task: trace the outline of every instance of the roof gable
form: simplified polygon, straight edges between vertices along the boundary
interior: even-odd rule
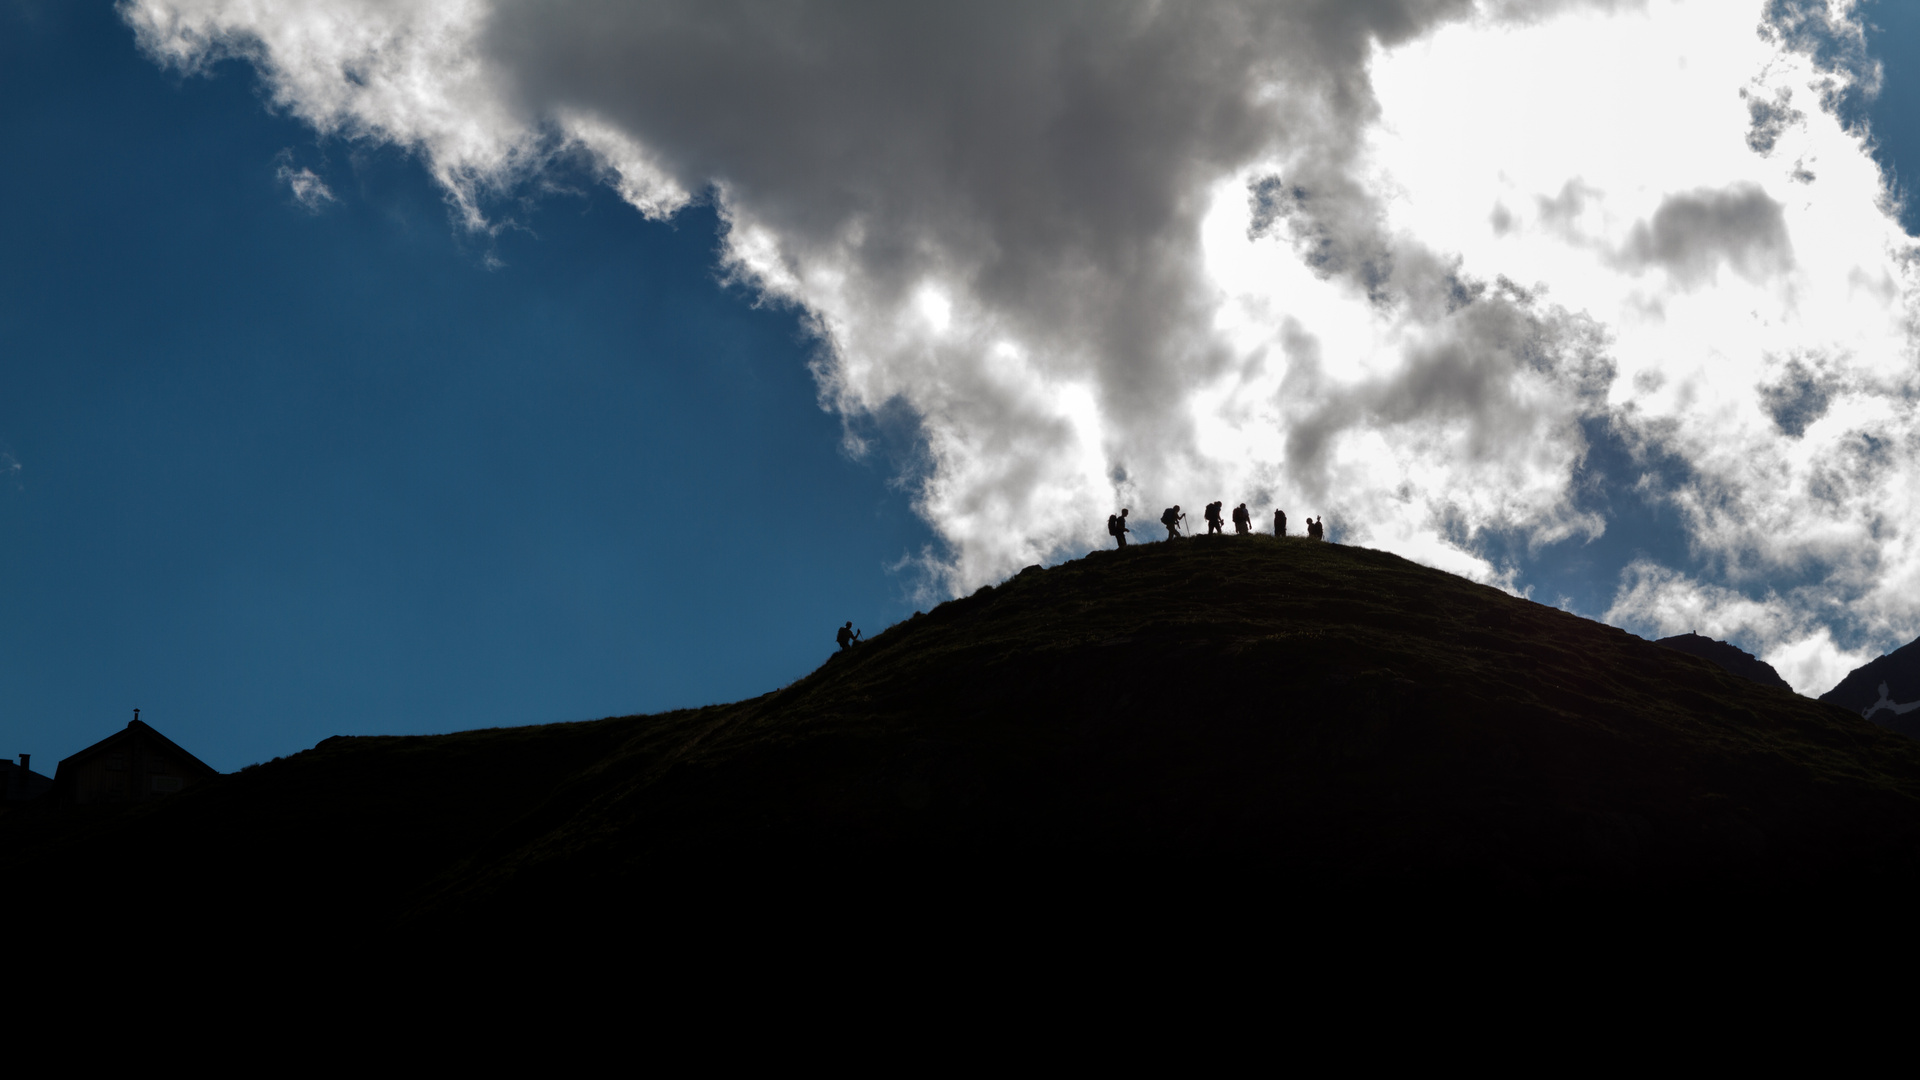
[[[78,766],[95,757],[115,751],[130,744],[143,740],[156,743],[179,763],[208,776],[218,776],[218,772],[143,721],[136,719],[129,722],[127,727],[61,760],[56,773]]]

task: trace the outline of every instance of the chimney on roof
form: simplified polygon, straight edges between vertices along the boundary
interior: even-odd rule
[[[140,709],[135,707],[133,721],[129,724],[129,728],[135,724],[139,723],[139,717]]]
[[[29,770],[30,754],[19,754],[19,767],[23,772]]]

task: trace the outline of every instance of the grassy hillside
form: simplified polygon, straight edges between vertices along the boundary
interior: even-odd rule
[[[343,738],[151,806],[119,811],[17,814],[0,822],[0,855],[8,869],[108,892],[133,869],[185,896],[217,890],[224,902],[320,905],[379,921],[644,897],[692,875],[748,875],[827,867],[879,872],[959,864],[991,875],[1177,862],[1331,891],[1376,882],[1424,882],[1513,893],[1731,885],[1777,886],[1910,877],[1920,832],[1920,745],[1831,706],[1736,677],[1706,661],[1380,552],[1292,539],[1220,537],[1141,546],[1028,573],[895,626],[787,688],[746,702],[670,714],[423,738]]]

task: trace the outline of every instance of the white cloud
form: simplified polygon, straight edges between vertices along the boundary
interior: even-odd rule
[[[1312,3],[900,5],[309,0],[132,0],[122,8],[150,55],[187,70],[239,55],[259,69],[277,105],[332,136],[397,144],[418,152],[469,227],[487,228],[486,205],[562,157],[585,155],[630,204],[658,218],[711,190],[727,226],[727,271],[802,310],[827,347],[816,368],[825,404],[850,416],[903,405],[920,418],[932,464],[918,503],[953,551],[940,570],[952,590],[1104,542],[1101,524],[1118,502],[1150,522],[1162,505],[1218,499],[1329,517],[1335,533],[1491,581],[1516,580],[1474,540],[1492,530],[1537,544],[1601,534],[1609,522],[1575,497],[1592,424],[1608,425],[1649,465],[1641,487],[1682,515],[1692,562],[1630,570],[1611,616],[1645,628],[1710,614],[1807,690],[1852,658],[1920,634],[1920,548],[1911,532],[1920,465],[1912,342],[1912,251],[1850,110],[1878,84],[1847,4]]]
[[[307,167],[294,168],[289,162],[283,161],[276,170],[276,178],[282,183],[286,184],[296,203],[311,213],[318,213],[328,203],[336,201],[335,196],[324,180]]]
[[[1756,598],[1732,589],[1692,580],[1677,571],[1641,560],[1628,568],[1607,619],[1637,625],[1661,637],[1693,632],[1723,640],[1767,642],[1764,658],[1792,685],[1803,691],[1823,692],[1835,685],[1851,670],[1881,654],[1876,648],[1844,649],[1835,644],[1830,626],[1835,600],[1818,587],[1796,590],[1797,595],[1768,591]]]

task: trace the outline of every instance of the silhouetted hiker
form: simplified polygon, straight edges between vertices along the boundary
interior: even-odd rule
[[[1168,540],[1180,537],[1179,522],[1183,515],[1180,512],[1180,508],[1177,504],[1163,511],[1161,523],[1168,529]]]
[[[1282,537],[1286,536],[1286,529],[1287,521],[1286,516],[1282,510],[1276,509],[1274,512],[1274,534],[1278,537]]]
[[[1323,539],[1322,529],[1320,521],[1310,517],[1307,524],[1307,534],[1309,539],[1318,540]]]
[[[1220,515],[1221,502],[1216,501],[1206,505],[1203,512],[1203,518],[1208,523],[1207,534],[1212,535],[1223,531],[1222,523]]]
[[[838,632],[836,636],[840,649],[846,651],[857,639],[857,634],[853,631],[850,619]]]
[[[1115,538],[1120,549],[1124,549],[1127,545],[1127,536],[1130,531],[1127,526],[1126,518],[1129,511],[1126,507],[1117,515],[1110,515],[1108,522],[1108,533]]]
[[[1236,527],[1236,535],[1245,535],[1252,532],[1250,514],[1244,502],[1235,508],[1232,513],[1232,520]]]

